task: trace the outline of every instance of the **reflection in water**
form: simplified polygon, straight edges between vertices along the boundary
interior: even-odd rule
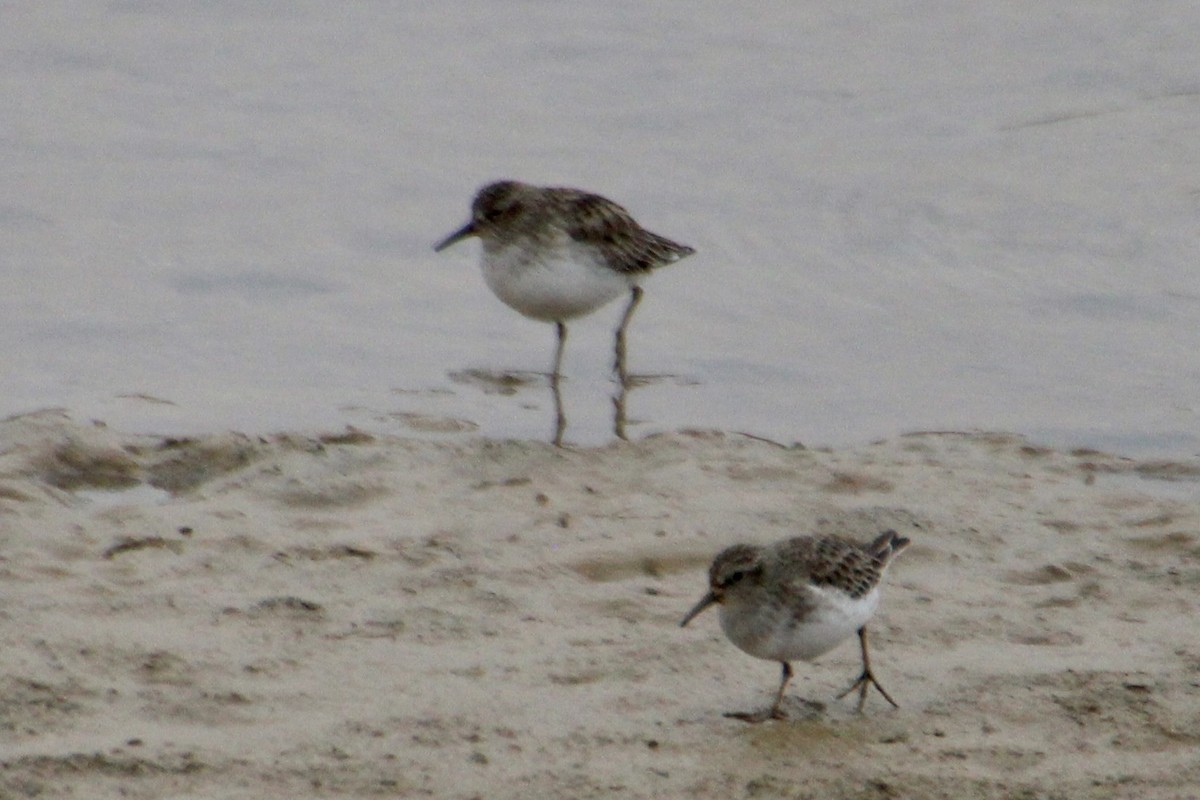
[[[484,395],[518,398],[532,390],[542,392],[543,380],[550,388],[555,418],[553,438],[559,446],[565,437],[567,422],[565,406],[564,379],[560,370],[556,379],[554,372],[499,371],[480,368],[469,368],[446,373],[451,381],[459,385],[473,387]],[[693,387],[701,385],[696,379],[672,373],[630,373],[626,371],[622,380],[614,376],[615,389],[611,397],[613,435],[624,440],[628,439],[628,408],[629,398],[633,391],[645,387],[667,385],[679,387]],[[442,432],[448,432],[452,423],[461,426],[459,430],[479,430],[478,424],[459,417],[445,417],[445,398],[439,395],[434,400],[438,412],[435,418],[445,420],[437,429]],[[604,443],[602,429],[585,422],[583,438],[593,445]],[[402,419],[407,423],[417,419],[424,420],[430,413],[400,413],[392,412],[389,417]],[[484,402],[487,408],[503,407],[513,409],[502,398]],[[428,431],[434,429],[430,424],[417,425],[409,424],[408,428]],[[518,406],[527,409],[534,407],[523,402]]]

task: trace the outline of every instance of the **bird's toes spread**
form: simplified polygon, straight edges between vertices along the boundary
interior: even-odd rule
[[[837,696],[837,700],[843,698],[858,689],[859,697],[857,709],[860,714],[864,709],[869,689],[873,686],[893,707],[898,708],[899,706],[873,675],[872,671],[868,668],[863,671],[855,682]]]

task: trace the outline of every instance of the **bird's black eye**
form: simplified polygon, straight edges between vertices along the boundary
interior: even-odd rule
[[[494,222],[504,217],[513,215],[521,211],[523,206],[518,202],[514,202],[507,205],[489,207],[482,215],[485,221]]]
[[[745,576],[745,572],[741,570],[737,570],[729,575],[726,581],[726,585],[732,585],[742,580]]]

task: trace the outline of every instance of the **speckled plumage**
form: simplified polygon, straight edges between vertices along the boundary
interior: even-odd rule
[[[614,272],[634,276],[674,262],[695,252],[693,248],[672,241],[642,228],[622,206],[599,195],[568,187],[539,187],[507,179],[487,185],[479,191],[472,205],[472,223],[475,234],[485,241],[493,239],[508,243],[524,240],[531,245],[548,248],[560,246],[563,233],[572,241],[595,249],[605,265]]]
[[[776,545],[779,560],[804,573],[814,585],[833,587],[856,599],[862,597],[878,584],[893,551],[891,544],[878,540],[879,552],[832,536],[816,537],[800,537],[786,540]],[[902,539],[899,547],[906,545],[908,540]]]
[[[655,269],[692,254],[694,249],[643,229],[623,207],[599,195],[565,187],[540,187],[507,179],[481,187],[473,201],[470,222],[434,247],[439,251],[469,236],[477,236],[483,244],[482,266],[489,287],[504,302],[526,316],[556,323],[588,314],[619,296],[622,292],[637,289],[640,278]]]
[[[551,380],[556,410],[555,444],[561,444],[565,420],[558,383],[567,330],[565,321],[589,314],[627,292],[630,298],[616,332],[614,366],[623,391],[615,400],[614,430],[624,439],[624,392],[629,385],[625,354],[625,331],[642,295],[640,280],[652,270],[693,254],[694,249],[643,229],[623,207],[599,195],[564,187],[540,187],[513,180],[501,180],[482,187],[474,198],[469,222],[437,244],[434,249],[440,251],[467,237],[478,237],[482,244],[482,269],[487,285],[504,303],[527,317],[556,324],[557,342]]]
[[[880,582],[892,558],[909,544],[909,540],[889,530],[865,546],[832,536],[790,538],[765,546],[735,544],[717,555],[709,569],[709,591],[681,622],[683,626],[710,605],[719,604],[721,629],[735,645],[752,656],[781,662],[784,674],[775,702],[768,714],[734,715],[752,721],[780,715],[780,705],[791,674],[790,660],[814,660],[856,632],[861,640],[864,670],[854,688],[861,687],[860,710],[865,700],[867,684],[874,684],[887,699],[895,704],[870,673],[865,627],[878,606]]]

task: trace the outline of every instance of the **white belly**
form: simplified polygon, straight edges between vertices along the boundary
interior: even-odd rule
[[[740,649],[756,657],[775,661],[812,660],[832,649],[867,623],[878,606],[879,594],[877,588],[859,599],[851,599],[838,592],[809,587],[817,604],[812,614],[806,620],[797,620],[792,609],[767,602],[724,602],[720,609],[720,623],[727,637]]]
[[[610,302],[631,288],[634,284],[630,277],[614,271],[595,259],[586,247],[572,246],[549,249],[539,257],[531,257],[528,249],[500,246],[485,249],[481,261],[486,284],[504,303],[526,316],[543,321],[563,321],[587,314]]]

